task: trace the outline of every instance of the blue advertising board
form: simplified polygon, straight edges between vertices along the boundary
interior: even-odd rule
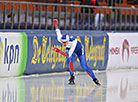
[[[44,73],[55,72],[59,72],[68,71],[68,69],[66,65],[66,57],[65,57],[60,54],[53,51],[53,47],[57,47],[63,51],[65,51],[65,47],[60,44],[57,40],[57,38],[55,32],[56,31],[35,31],[31,32],[26,32],[28,36],[28,56],[27,63],[26,67],[25,74],[33,74],[38,73],[36,74]],[[86,58],[88,66],[92,69],[99,70],[103,70],[106,68],[108,59],[108,37],[106,33],[102,32],[83,31],[62,31],[63,35],[64,33],[68,33],[70,36],[74,36],[82,43],[85,50]],[[76,56],[76,58],[73,61],[74,66],[74,70],[81,71],[83,71],[79,63],[79,61]]]

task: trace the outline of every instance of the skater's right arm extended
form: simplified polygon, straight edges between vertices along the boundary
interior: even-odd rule
[[[54,31],[56,31],[57,39],[60,43],[62,43],[61,40],[62,35],[59,28],[57,24],[57,20],[56,19],[52,22],[54,22],[54,25],[56,30]]]
[[[68,53],[62,51],[55,47],[56,48],[53,48],[54,51],[59,53],[66,57],[68,57]]]

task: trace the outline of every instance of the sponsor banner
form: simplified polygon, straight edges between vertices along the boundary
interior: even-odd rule
[[[28,53],[27,66],[24,74],[44,73],[49,72],[56,72],[67,71],[68,69],[66,66],[66,57],[65,57],[60,54],[53,51],[53,47],[57,47],[63,51],[65,51],[65,47],[60,44],[57,40],[57,38],[55,32],[55,31],[34,31],[30,32],[26,32],[28,36]],[[63,31],[63,33],[69,33],[69,35],[73,35],[74,36],[82,43],[85,50],[86,55],[86,59],[88,63],[88,66],[93,69],[104,70],[106,67],[108,59],[108,38],[107,34],[103,32],[99,33],[94,32],[90,31],[83,31],[85,32],[79,31]],[[75,71],[76,70],[83,70],[80,66],[79,61],[80,60],[76,57],[73,62]]]
[[[138,56],[138,33],[134,33],[135,32],[131,33],[108,33],[109,37],[109,59],[107,69],[116,68],[123,68],[134,67],[138,67],[138,62],[137,64]]]
[[[12,76],[23,75],[25,70],[27,59],[27,38],[26,33],[22,33],[8,32],[0,32],[0,76]]]

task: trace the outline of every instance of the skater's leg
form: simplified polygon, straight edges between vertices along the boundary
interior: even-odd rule
[[[69,80],[69,84],[75,84],[74,81],[75,77],[74,76],[73,67],[73,63],[72,62],[73,56],[69,57],[67,59],[67,65],[71,76]]]
[[[74,75],[73,68],[74,70],[73,66],[73,62],[72,64],[71,58],[67,58],[67,64],[70,74],[70,75]]]
[[[88,75],[92,78],[96,85],[97,84],[99,87],[101,85],[98,80],[95,76],[92,70],[87,66],[86,59],[85,55],[81,55],[79,58],[80,62],[81,65],[84,70],[87,71]]]
[[[92,70],[87,66],[86,59],[85,55],[81,55],[79,58],[81,66],[93,80],[94,79],[96,78]]]

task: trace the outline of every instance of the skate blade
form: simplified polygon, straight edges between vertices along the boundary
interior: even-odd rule
[[[101,86],[101,84],[99,83],[96,85]]]
[[[75,83],[73,82],[69,82],[69,85],[75,85]]]

